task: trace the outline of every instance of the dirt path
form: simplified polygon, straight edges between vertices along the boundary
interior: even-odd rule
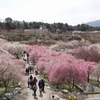
[[[37,88],[38,86],[36,94],[37,95],[37,100],[51,100],[50,98],[51,98],[52,91],[51,91],[49,86],[45,86],[44,91],[46,92],[42,94],[44,95],[42,97],[38,96],[40,95],[39,90],[38,83],[37,81]],[[32,100],[36,100],[36,99],[34,99],[33,92],[30,88],[29,89],[27,83],[28,77],[31,75],[27,76],[25,76],[27,75],[23,76],[23,80],[25,84],[24,93],[22,94],[25,94],[26,98],[26,100]],[[32,76],[37,78],[38,81],[42,78],[41,77],[40,75],[36,75],[32,72],[31,76],[32,74]],[[33,65],[30,60],[30,65],[34,66]]]
[[[24,76],[23,78],[25,82],[25,90],[27,95],[26,96],[27,99],[25,100],[33,100],[37,100],[35,99],[34,98],[33,94],[32,96],[33,92],[30,88],[27,87],[27,80],[29,76]],[[45,86],[45,94],[44,92],[42,97],[39,96],[39,89],[38,87],[37,91],[36,95],[37,93],[37,99],[40,100],[50,100],[50,95],[51,93],[50,88],[49,90],[47,86]],[[34,77],[35,76],[39,82],[40,77],[38,74],[37,76],[33,74],[30,74]],[[38,82],[37,81],[37,83],[38,83]],[[38,86],[38,85],[37,84],[37,86]]]

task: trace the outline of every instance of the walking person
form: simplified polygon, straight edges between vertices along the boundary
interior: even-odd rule
[[[41,80],[42,88],[42,92],[45,93],[44,88],[45,86],[45,82],[42,78]]]
[[[32,68],[31,64],[30,66],[29,64],[29,72],[31,75]]]
[[[35,75],[38,75],[38,72],[36,68],[35,71]]]
[[[37,82],[37,81],[36,77],[34,77],[33,82],[35,86]]]
[[[27,52],[27,63],[29,63],[29,54]]]
[[[32,87],[34,98],[34,99],[38,98],[36,97],[37,85],[37,80],[35,76],[34,79],[32,81]]]
[[[29,75],[29,68],[26,68],[26,75]]]
[[[26,75],[29,75],[29,64],[27,62],[26,67]]]
[[[29,85],[30,83],[30,87],[32,90],[33,84],[33,76],[31,74],[29,78],[30,82]]]
[[[28,87],[29,89],[30,85],[30,76],[27,81]]]
[[[43,79],[41,79],[41,81],[40,79],[38,83],[40,94],[40,96],[42,96],[42,92],[44,92],[44,89],[45,83]]]
[[[23,53],[23,60],[27,62],[28,64],[29,60],[29,55],[25,50]]]
[[[31,88],[32,90],[35,84],[36,86],[37,81],[36,77],[35,76],[33,80],[33,77],[30,83],[31,84]]]
[[[25,50],[23,53],[23,60],[26,61],[27,61],[27,52]]]
[[[42,87],[41,80],[40,79],[38,83],[40,95],[41,98],[43,96],[42,91]]]
[[[37,89],[37,85],[34,85],[33,87],[33,91],[34,99],[38,98],[35,96],[37,96],[36,93]]]

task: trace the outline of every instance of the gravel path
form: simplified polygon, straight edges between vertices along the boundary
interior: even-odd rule
[[[42,97],[39,96],[39,87],[37,90],[37,99],[40,100],[50,100],[49,97],[50,99],[51,92],[47,87],[46,85],[45,88],[45,94],[44,92]],[[34,100],[34,96],[33,95],[32,96],[33,92],[30,88],[27,87],[27,80],[29,76],[24,76],[25,86],[26,86],[25,89],[26,87],[27,100]],[[39,82],[39,78],[40,79],[38,75],[37,76],[33,74],[30,74],[34,77],[35,76]],[[37,81],[37,83],[38,83],[38,82]],[[37,86],[38,86],[38,85],[37,84]],[[36,99],[35,98],[35,100],[36,100]]]

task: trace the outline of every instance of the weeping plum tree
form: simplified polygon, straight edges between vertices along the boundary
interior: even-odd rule
[[[91,45],[87,47],[88,46],[78,48],[76,51],[75,49],[76,53],[75,51],[75,56],[78,58],[83,59],[87,61],[97,62],[97,64],[100,60],[100,51],[99,53],[100,49],[100,47],[99,49],[100,45],[98,44],[94,44],[92,45]]]
[[[3,43],[2,48],[7,51],[12,55],[13,55],[17,58],[19,59],[20,57],[21,59],[22,53],[24,50],[26,46],[26,45],[18,43],[18,42],[13,43],[7,42],[5,43]]]
[[[2,81],[4,85],[5,89],[6,92],[10,82],[17,81],[21,81],[21,76],[22,76],[20,72],[20,68],[16,65],[15,66],[14,60],[11,58],[12,57],[6,54],[1,54],[0,57],[0,81]]]
[[[32,61],[36,61],[47,51],[47,47],[43,46],[35,45],[31,46],[27,46],[25,51],[28,53],[29,53],[30,57],[28,58]]]
[[[70,63],[66,58],[66,62],[62,62],[64,61],[64,57],[63,59],[60,59],[63,61],[54,64],[50,67],[52,68],[48,67],[46,68],[50,68],[49,69],[48,73],[50,82],[53,82],[57,84],[67,83],[69,84],[69,88],[70,88],[70,84],[74,83],[73,84],[73,88],[75,84],[86,84],[87,82],[88,76],[89,78],[88,73],[88,68],[89,70],[89,74],[90,76],[95,68],[95,64],[91,62],[86,62],[83,60],[80,61],[80,60],[71,59]]]
[[[72,56],[61,52],[57,52],[49,50],[47,48],[40,46],[32,46],[28,48],[27,47],[27,52],[29,52],[31,59],[31,60],[35,60],[37,61],[36,68],[39,68],[37,69],[41,70],[48,75],[49,82],[53,83],[58,85],[64,83],[69,83],[69,85],[73,83],[73,87],[75,83],[76,84],[85,84],[89,81],[86,81],[90,78],[89,77],[93,72],[95,68],[95,63],[91,62],[87,62],[83,60],[78,60]]]

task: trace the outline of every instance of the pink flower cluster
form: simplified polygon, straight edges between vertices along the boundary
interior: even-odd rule
[[[85,84],[87,82],[88,74],[91,75],[95,69],[95,66],[96,64],[92,62],[87,62],[83,60],[78,60],[72,56],[61,52],[52,51],[43,46],[40,46],[36,45],[34,46],[29,46],[29,48],[27,47],[26,51],[29,53],[30,57],[31,60],[35,60],[37,61],[36,65],[37,69],[44,71],[44,73],[48,75],[48,78],[50,82],[57,83],[57,84],[60,83],[71,82],[73,81],[78,84]]]
[[[19,80],[23,80],[21,78],[23,71],[21,70],[25,69],[23,67],[25,64],[23,61],[15,59],[15,57],[9,54],[0,54],[0,80],[3,81],[1,80],[5,81],[3,80],[8,81],[15,80],[13,81],[17,80],[15,81]]]
[[[91,45],[87,47],[88,46],[84,46],[79,48],[75,50],[75,54],[74,54],[77,58],[84,59],[86,61],[98,62],[97,63],[100,61],[100,45],[94,44],[95,45]],[[99,47],[98,48],[98,46],[99,46]]]
[[[28,45],[30,46],[27,46],[25,51],[28,53],[29,53],[30,57],[29,55],[29,60],[33,61],[33,60],[37,61],[41,56],[43,54],[47,51],[47,48],[44,46],[33,45],[35,46]]]

